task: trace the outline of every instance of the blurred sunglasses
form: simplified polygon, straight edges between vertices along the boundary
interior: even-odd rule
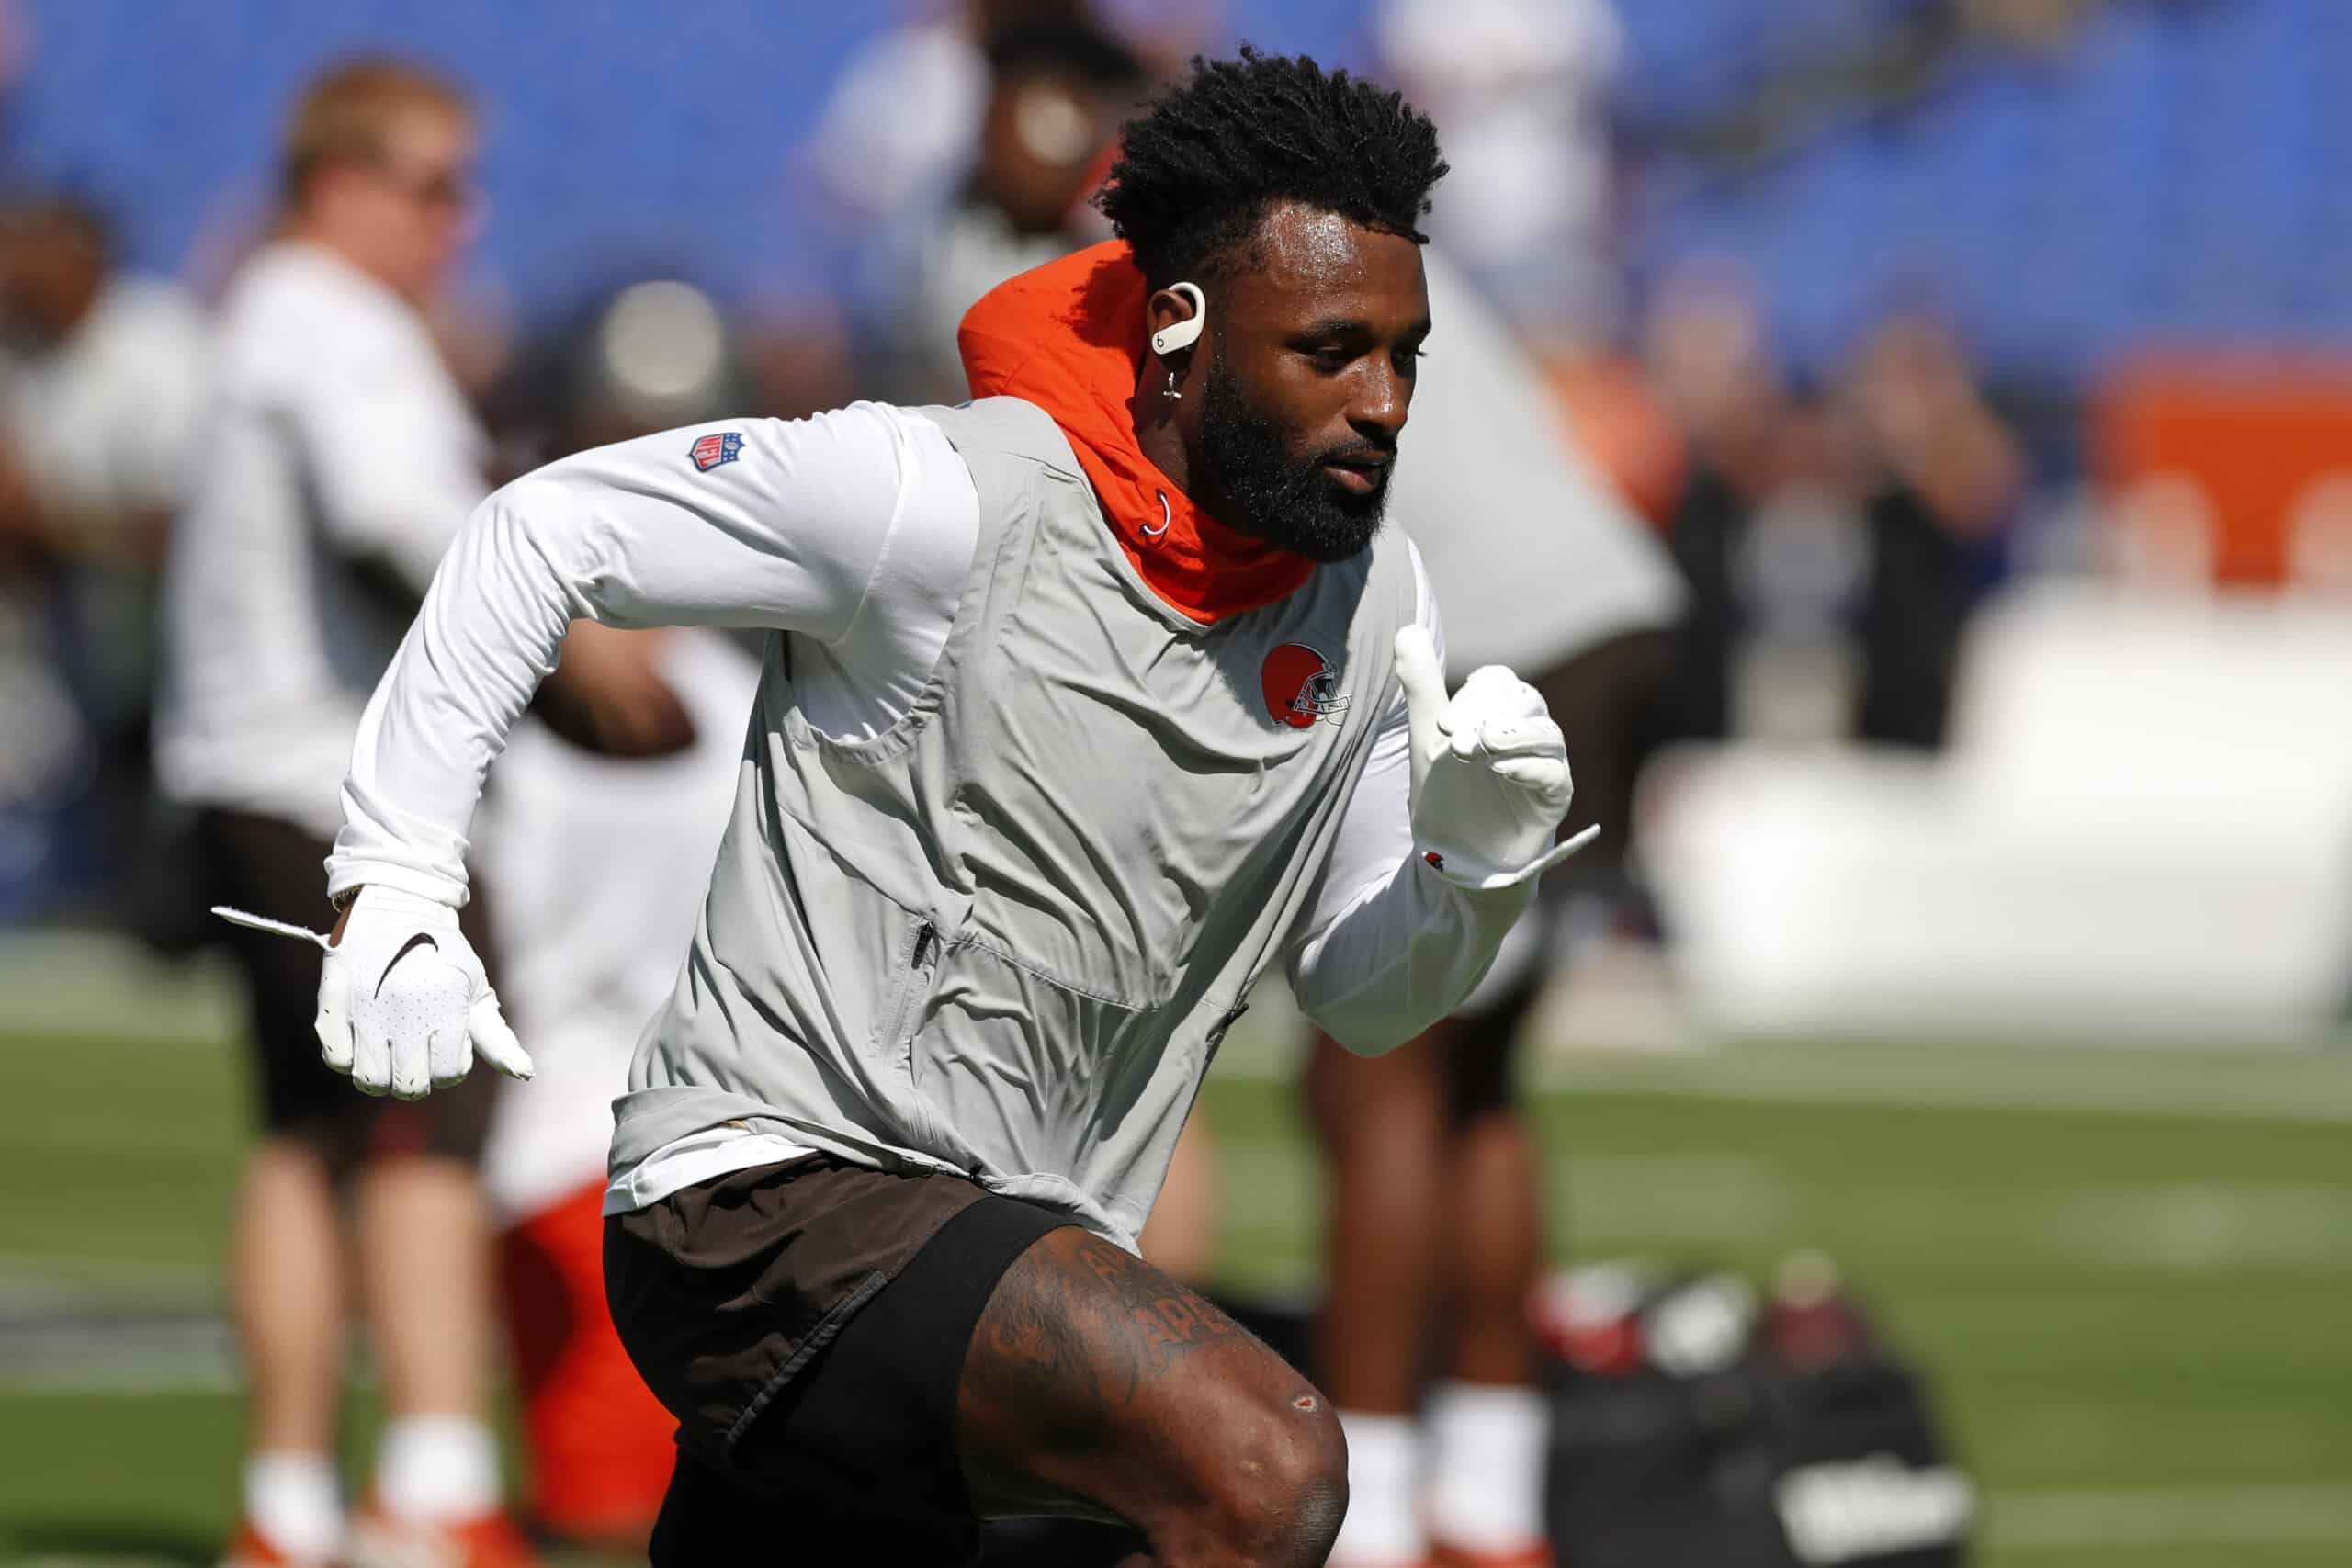
[[[400,194],[421,206],[460,211],[478,207],[481,192],[469,165],[448,166],[434,169],[401,169],[386,163],[376,165],[379,175]]]

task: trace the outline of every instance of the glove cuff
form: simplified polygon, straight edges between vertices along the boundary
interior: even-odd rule
[[[427,923],[436,927],[455,925],[456,908],[441,897],[416,891],[403,884],[370,882],[357,890],[368,910]]]
[[[385,862],[332,862],[329,882],[329,898],[338,909],[349,904],[353,896],[364,887],[395,890],[434,902],[452,909],[463,908],[469,898],[469,888],[462,882],[454,884],[440,874]]]
[[[1548,850],[1545,853],[1518,869],[1495,869],[1464,856],[1416,848],[1421,858],[1442,880],[1466,891],[1496,891],[1532,881],[1591,843],[1600,835],[1600,826],[1596,823]]]

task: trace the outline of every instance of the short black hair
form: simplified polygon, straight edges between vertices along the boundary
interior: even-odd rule
[[[1265,56],[1244,45],[1238,60],[1193,59],[1190,78],[1168,90],[1123,130],[1121,150],[1096,200],[1155,289],[1185,277],[1215,276],[1253,234],[1272,205],[1293,200],[1332,212],[1362,225],[1426,243],[1418,220],[1430,209],[1430,189],[1447,171],[1431,121],[1393,91],[1339,71],[1327,73],[1310,57]]]

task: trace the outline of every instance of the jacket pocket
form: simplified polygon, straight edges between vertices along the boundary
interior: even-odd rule
[[[900,950],[896,993],[887,1008],[878,1040],[884,1057],[899,1070],[910,1088],[915,1080],[913,1041],[919,1033],[939,960],[942,940],[937,926],[927,918],[917,919]]]

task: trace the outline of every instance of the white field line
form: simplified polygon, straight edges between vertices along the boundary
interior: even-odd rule
[[[196,1295],[216,1293],[222,1287],[222,1271],[214,1266],[75,1254],[51,1254],[0,1251],[0,1287],[31,1282],[87,1291],[99,1287],[119,1293]]]
[[[1913,1107],[1998,1111],[2132,1115],[2352,1125],[2352,1056],[2337,1052],[2289,1055],[2250,1052],[2241,1055],[2102,1049],[1913,1045],[1808,1047],[1731,1044],[1653,1053],[1600,1053],[1539,1040],[1521,1052],[1521,1083],[1534,1090],[1798,1105]],[[1222,1054],[1214,1071],[1226,1078],[1278,1083],[1296,1080],[1304,1058],[1298,1046],[1260,1035]]]
[[[1718,1042],[1692,1028],[1657,1021],[1675,1010],[1670,996],[1635,983],[1609,997],[1579,1003],[1573,984],[1555,987],[1531,1014],[1520,1055],[1522,1082],[1535,1089],[1791,1104],[1913,1106],[1997,1111],[2136,1114],[2352,1125],[2352,1038],[2331,1049],[2199,1048],[2178,1043],[1996,1043]],[[1227,1041],[1214,1070],[1238,1080],[1295,1081],[1303,1065],[1308,1031],[1283,984],[1260,985],[1250,1012]],[[1611,1015],[1638,1014],[1639,1027]]]
[[[240,1382],[232,1335],[221,1314],[221,1280],[216,1269],[131,1259],[0,1253],[0,1392],[87,1395],[233,1391]]]
[[[2301,1484],[2029,1491],[1993,1495],[1988,1506],[1988,1544],[2003,1552],[2053,1552],[2120,1547],[2324,1545],[2352,1542],[2352,1484]]]
[[[186,1393],[236,1393],[245,1381],[232,1335],[226,1322],[214,1316],[127,1325],[96,1323],[54,1326],[26,1334],[0,1334],[0,1394],[85,1398],[138,1398]]]
[[[2352,1076],[2335,1064],[2331,1081],[2316,1074],[2267,1071],[2267,1061],[2221,1059],[2188,1064],[2119,1051],[2086,1061],[2064,1056],[2041,1061],[2014,1052],[1987,1053],[1956,1050],[1927,1062],[1928,1048],[1890,1046],[1873,1062],[1849,1051],[1822,1056],[1772,1050],[1745,1058],[1736,1047],[1710,1055],[1704,1063],[1656,1064],[1548,1053],[1531,1062],[1528,1081],[1538,1088],[1571,1092],[1611,1092],[1744,1102],[1940,1108],[1983,1111],[2136,1115],[2352,1125]]]
[[[1578,1154],[1572,1150],[1546,1164],[1546,1201],[1581,1252],[1633,1246],[1719,1247],[1815,1232],[1864,1210],[1890,1235],[1903,1231],[1903,1215],[1932,1215],[1944,1245],[2067,1264],[2170,1274],[2257,1269],[2270,1276],[2352,1277],[2352,1179],[2338,1183],[2251,1180],[2081,1180],[2037,1183],[2025,1190],[1879,1183],[1864,1192],[1838,1195],[1810,1190],[1779,1161],[1731,1153]],[[1237,1233],[1287,1241],[1314,1235],[1326,1193],[1324,1171],[1311,1145],[1219,1135],[1216,1145],[1228,1241]],[[1304,1256],[1284,1278],[1311,1285],[1317,1260]]]
[[[36,929],[0,936],[0,1012],[11,1032],[49,1033],[96,1040],[118,1039],[216,1048],[241,1037],[244,1010],[232,966],[217,949],[180,963],[153,957],[130,938],[104,931]]]

